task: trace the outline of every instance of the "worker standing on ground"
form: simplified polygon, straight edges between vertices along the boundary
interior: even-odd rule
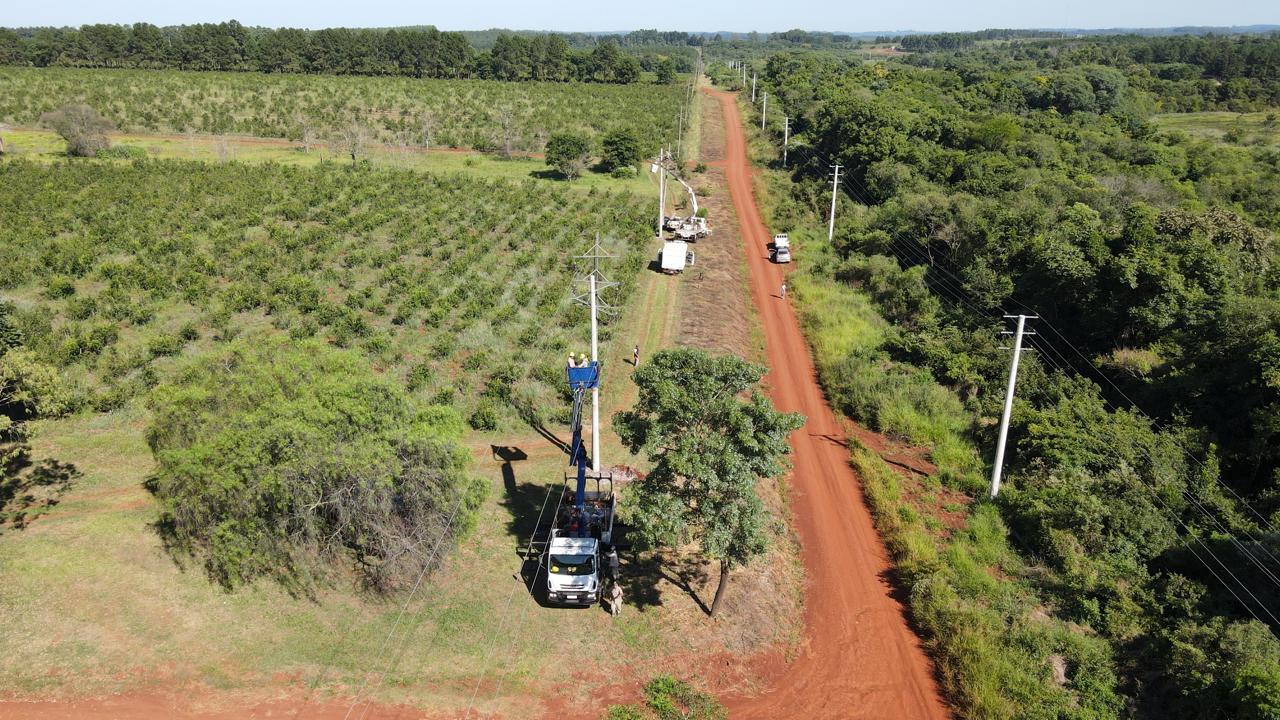
[[[619,615],[622,604],[623,592],[620,584],[616,579],[612,582],[608,597],[610,615],[615,617]]]
[[[638,368],[639,358],[640,354],[640,350],[639,345],[635,345],[633,352],[633,367]]]
[[[782,299],[786,299],[787,286],[785,280],[781,285],[780,296]]]

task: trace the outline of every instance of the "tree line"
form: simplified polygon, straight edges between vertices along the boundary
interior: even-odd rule
[[[163,28],[147,23],[128,25],[96,24],[72,28],[0,29],[0,64],[112,68],[135,68],[355,75],[396,75],[423,78],[458,78],[635,83],[644,69],[657,73],[660,82],[672,82],[679,66],[674,58],[653,54],[640,57],[623,52],[612,38],[601,39],[590,49],[574,50],[562,34],[531,35],[499,34],[490,50],[476,52],[463,33],[439,31],[435,28],[386,30],[335,28],[317,30],[249,28],[234,20]]]

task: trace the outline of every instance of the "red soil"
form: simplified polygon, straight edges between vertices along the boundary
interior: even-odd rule
[[[860,481],[850,465],[848,443],[843,428],[821,394],[813,365],[791,304],[777,296],[785,273],[767,260],[766,244],[770,238],[755,202],[743,130],[734,94],[710,90],[706,92],[719,102],[725,117],[727,176],[750,269],[752,297],[764,326],[769,372],[765,379],[778,409],[805,413],[808,423],[793,434],[792,510],[807,573],[805,639],[794,661],[787,663],[776,654],[761,661],[768,688],[757,695],[728,697],[731,717],[768,719],[883,718],[939,720],[950,717],[935,681],[931,664],[912,629],[888,579],[892,567],[860,490]]]

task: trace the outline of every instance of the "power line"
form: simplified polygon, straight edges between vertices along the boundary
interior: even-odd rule
[[[461,506],[464,493],[460,492],[443,530],[437,540],[430,559],[422,568],[409,595],[400,609],[377,654],[383,656],[387,647],[398,628],[410,603],[416,595],[422,583],[432,566],[445,539],[448,535],[457,512]],[[344,720],[347,719],[360,701],[360,697],[368,686],[369,675],[367,672],[352,704],[344,715]]]

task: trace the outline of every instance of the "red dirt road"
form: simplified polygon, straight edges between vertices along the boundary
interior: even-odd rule
[[[750,269],[752,297],[764,326],[770,394],[778,409],[805,413],[808,422],[793,435],[792,512],[802,546],[806,574],[806,639],[797,658],[789,664],[775,663],[765,691],[755,696],[728,698],[729,713],[735,720],[799,718],[814,720],[859,718],[942,720],[950,715],[940,695],[928,660],[887,580],[891,565],[862,495],[859,478],[851,467],[845,434],[819,389],[814,367],[791,305],[778,296],[784,276],[780,267],[769,262],[765,245],[770,239],[755,202],[740,115],[734,94],[706,89],[719,103],[725,118],[727,176]]]

